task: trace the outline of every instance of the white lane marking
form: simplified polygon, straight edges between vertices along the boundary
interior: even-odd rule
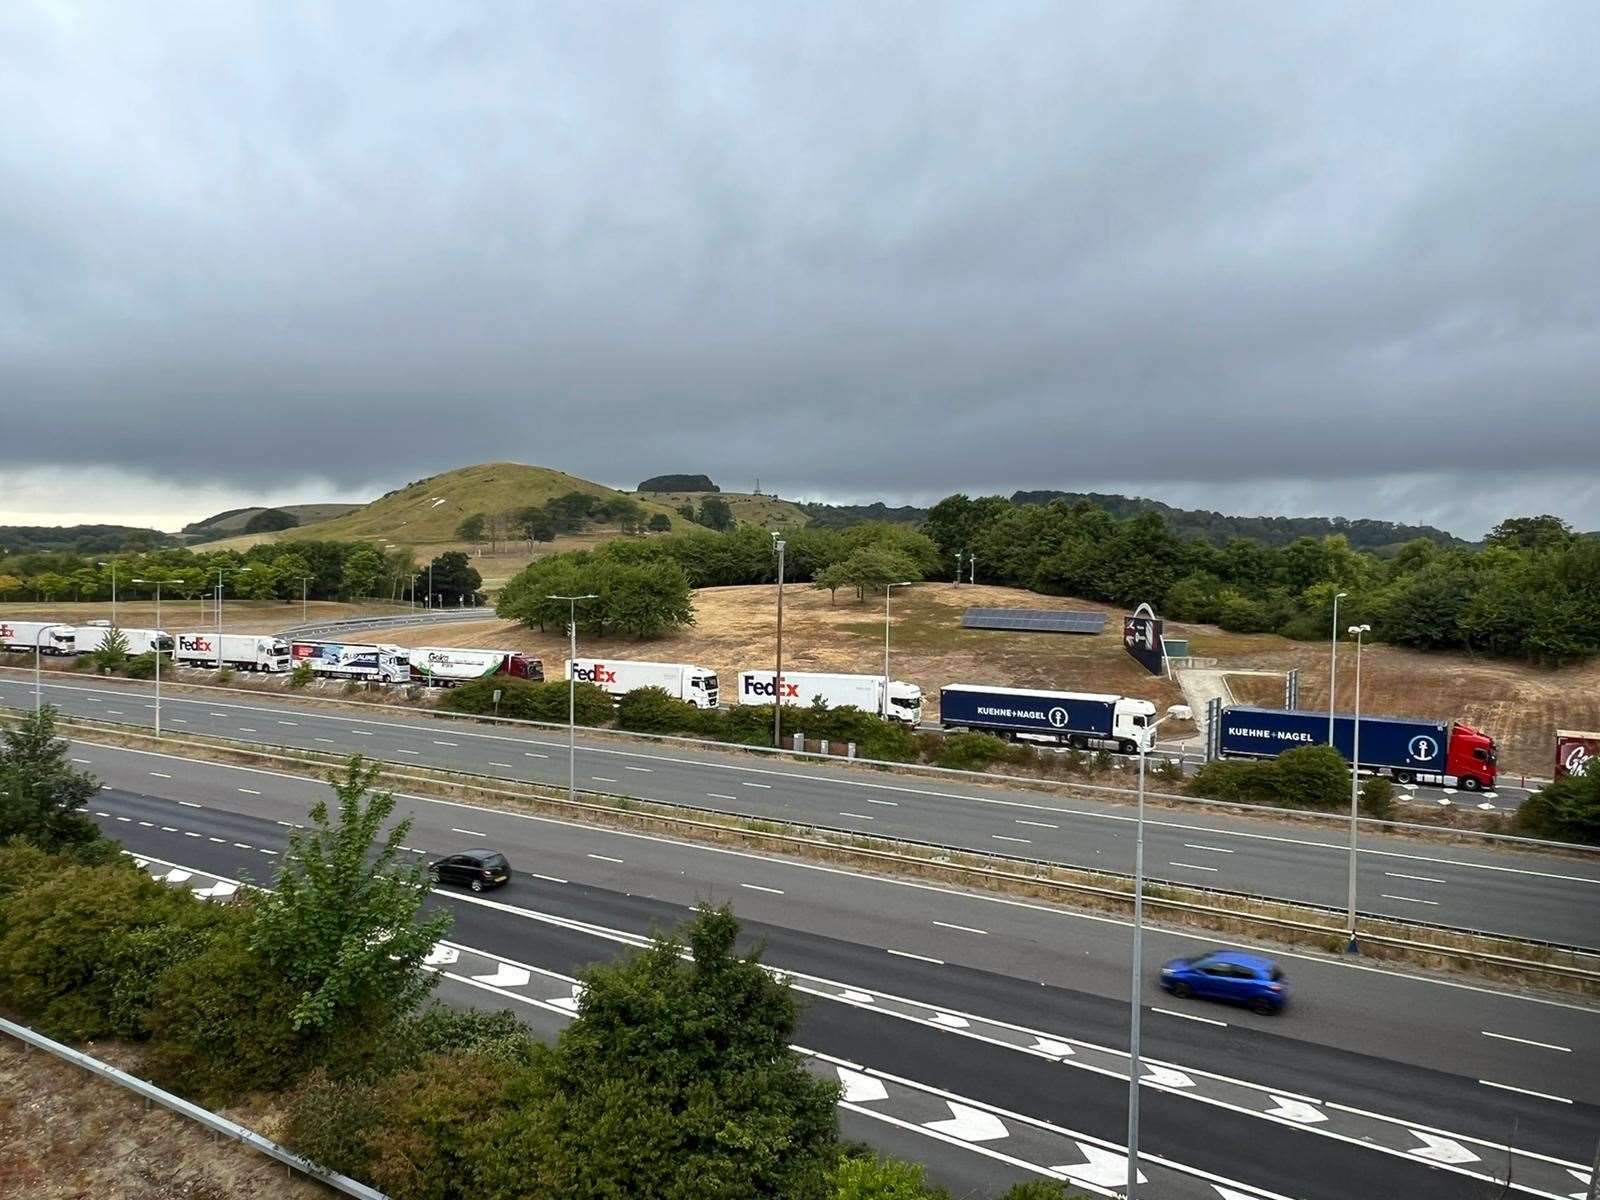
[[[460,743],[448,741],[434,739],[433,744],[435,745],[451,747],[458,747]]]
[[[300,722],[292,721],[280,720],[276,723],[281,726],[298,726]]]
[[[1410,1131],[1413,1136],[1424,1142],[1424,1147],[1409,1150],[1410,1154],[1416,1157],[1438,1162],[1458,1165],[1466,1163],[1480,1161],[1479,1156],[1452,1139],[1435,1134],[1414,1129]]]
[[[624,769],[637,772],[648,773],[652,773],[654,768],[636,766],[624,764]]]
[[[150,771],[148,774],[155,777],[169,779],[173,778],[170,774],[156,771]]]
[[[1184,843],[1185,848],[1217,853],[1232,854],[1235,850],[1205,844]]]
[[[1227,1027],[1227,1022],[1220,1020],[1198,1016],[1193,1014],[1152,1006],[1150,1011],[1183,1019],[1220,1027]]]
[[[947,1119],[924,1122],[926,1128],[957,1138],[964,1142],[982,1142],[1008,1137],[1010,1132],[1003,1122],[991,1113],[946,1100],[946,1104],[952,1115]]]
[[[1568,1053],[1572,1052],[1570,1047],[1483,1030],[1481,1035],[1489,1038],[1522,1044],[1545,1049]]]
[[[835,1067],[841,1086],[841,1097],[845,1102],[860,1103],[880,1101],[887,1099],[888,1093],[883,1082],[870,1076],[842,1066]]]
[[[530,877],[558,884],[567,884],[568,880],[561,878],[534,872],[526,872]]]
[[[137,822],[139,826],[144,827],[155,827],[153,822],[141,820]]]
[[[260,848],[259,852],[268,856],[277,856],[278,852],[270,849]]]
[[[123,715],[122,710],[106,710],[107,715]]]
[[[779,889],[765,886],[746,883],[740,883],[739,887],[760,892],[778,895],[785,895],[784,891]]]
[[[724,800],[736,800],[736,797],[732,795],[716,793],[707,793],[707,797]]]
[[[337,744],[335,739],[320,737],[314,737],[315,741],[327,744]]]
[[[131,818],[119,815],[114,818],[117,821],[127,823],[131,823]]]
[[[988,931],[974,927],[967,926],[936,920],[931,923],[939,927],[978,935],[987,936]]]
[[[469,836],[480,837],[485,837],[488,835],[482,832],[470,829],[452,827],[451,831]]]
[[[616,857],[592,853],[588,853],[587,858],[619,864],[623,864],[624,860],[620,858]]]
[[[179,805],[198,809],[202,807],[200,803],[178,800]]]
[[[259,790],[241,787],[236,790],[241,793],[255,795],[259,795],[263,794]]]
[[[474,976],[473,978],[494,987],[522,987],[531,981],[531,973],[527,970],[502,962],[497,962],[495,972]]]
[[[1266,1116],[1282,1118],[1301,1124],[1317,1124],[1328,1120],[1326,1115],[1311,1104],[1298,1100],[1273,1094],[1272,1097],[1275,1107],[1266,1111]]]
[[[504,762],[499,762],[491,761],[489,765],[507,769],[514,769],[512,764]]]
[[[1513,1092],[1570,1105],[1574,1102],[1568,1098],[1487,1080],[1479,1079],[1479,1083],[1484,1086]]]
[[[160,829],[163,832],[177,832],[176,827],[165,826],[161,826]]]
[[[1059,829],[1059,825],[1045,822],[1036,821],[1021,819],[1016,819],[1015,823],[1020,825],[1050,829]]]
[[[91,759],[73,757],[71,760],[75,763],[83,764],[87,765],[91,763]]]
[[[239,842],[233,842],[232,844],[235,848],[254,849],[253,845]]]
[[[104,817],[108,817],[111,815],[107,812],[103,811],[95,810],[94,813],[95,816]]]
[[[527,757],[541,759],[545,759],[549,758],[549,755],[540,753],[528,752],[524,752],[524,756]]]
[[[225,844],[225,839],[209,835],[208,840],[214,843],[221,844]]]
[[[195,838],[199,838],[201,836],[199,833],[191,831],[184,831],[184,836]]]
[[[168,719],[174,724],[185,724],[189,723],[186,719],[173,717]]]
[[[767,790],[771,789],[773,785],[748,781],[742,781],[743,786]]]
[[[1173,860],[1169,860],[1169,865],[1182,868],[1214,873],[1218,872],[1220,868],[1182,862]]]
[[[592,780],[600,782],[613,783],[619,782],[616,778],[596,776],[591,776]]]
[[[999,840],[1015,844],[1032,845],[1031,840],[1012,836],[993,834],[990,836],[994,840]]]
[[[859,820],[872,821],[876,819],[869,815],[841,811],[839,814],[840,816]]]
[[[253,727],[239,727],[239,732],[257,732],[258,730]]]
[[[1439,902],[1430,900],[1420,899],[1404,896],[1392,894],[1381,894],[1383,898],[1404,902],[1432,906],[1438,906]]]
[[[884,800],[867,797],[867,803],[882,806],[898,807],[898,803],[893,801]]]
[[[895,949],[887,949],[885,952],[891,955],[929,963],[935,965],[945,965],[944,961],[936,958],[899,950]]]
[[[226,714],[219,712],[212,711],[208,714],[212,717],[221,718],[225,718]]]
[[[1390,872],[1384,872],[1387,877],[1441,884],[1447,883],[1446,879],[1409,874]]]
[[[372,731],[362,730],[350,730],[351,733],[360,736],[373,736]]]

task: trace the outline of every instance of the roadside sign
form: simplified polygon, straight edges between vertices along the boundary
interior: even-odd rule
[[[1564,730],[1556,730],[1556,761],[1554,774],[1556,778],[1580,773],[1593,761],[1600,757],[1600,732]]]
[[[1162,646],[1162,632],[1163,622],[1155,616],[1147,604],[1141,604],[1135,614],[1124,618],[1124,643],[1126,651],[1152,675],[1162,675],[1164,670],[1164,656]]]

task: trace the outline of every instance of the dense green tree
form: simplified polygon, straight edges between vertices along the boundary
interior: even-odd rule
[[[477,544],[487,540],[488,516],[484,513],[478,512],[469,515],[461,520],[456,526],[455,535],[459,539],[470,543]]]
[[[123,667],[129,656],[129,644],[127,636],[120,628],[112,627],[106,631],[99,644],[90,657],[95,667],[104,670],[113,671]]]
[[[608,565],[598,572],[599,609],[603,623],[610,630],[640,638],[653,637],[693,624],[692,592],[683,569],[672,560],[633,566]]]
[[[382,595],[385,581],[389,574],[388,565],[377,547],[366,542],[355,547],[344,559],[341,572],[340,595],[345,598],[374,597]]]
[[[0,843],[19,836],[46,850],[90,847],[102,838],[98,828],[82,809],[100,787],[93,776],[75,769],[69,762],[70,745],[56,734],[55,708],[46,704],[35,713],[25,713],[15,724],[0,731]]]
[[[448,551],[432,559],[431,586],[435,604],[441,606],[471,605],[478,602],[482,579],[480,573],[472,567],[467,555],[460,551]],[[417,572],[416,587],[419,595],[428,595],[430,586],[430,570],[425,568]]]
[[[1519,831],[1535,836],[1570,842],[1594,845],[1600,844],[1600,757],[1587,762],[1582,770],[1559,778],[1528,797],[1518,809],[1516,820]]]
[[[1573,530],[1567,522],[1553,515],[1545,514],[1541,516],[1508,518],[1497,524],[1485,538],[1486,544],[1524,550],[1558,550],[1568,548],[1574,537]]]
[[[646,526],[649,531],[663,533],[672,531],[672,524],[670,519],[666,514],[657,512],[651,516]]]
[[[716,495],[704,497],[699,504],[696,519],[700,524],[717,531],[724,531],[734,528],[735,522],[731,507],[726,500]]]

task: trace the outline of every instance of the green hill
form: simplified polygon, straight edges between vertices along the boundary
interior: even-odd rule
[[[211,538],[241,533],[252,518],[267,510],[264,506],[249,506],[225,511],[184,526],[181,532],[187,535]],[[275,511],[286,513],[298,520],[301,526],[332,519],[360,509],[363,505],[352,503],[311,503],[272,506]]]
[[[702,500],[710,496],[715,496],[727,502],[737,525],[752,525],[768,529],[800,527],[808,523],[807,513],[796,503],[763,494],[735,493],[721,491],[685,491],[640,493],[639,498],[656,501],[676,510],[687,503],[697,509]]]

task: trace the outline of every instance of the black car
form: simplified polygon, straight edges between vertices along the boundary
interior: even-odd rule
[[[430,877],[435,882],[468,886],[472,891],[477,892],[502,885],[510,880],[510,864],[504,855],[491,849],[477,848],[450,855],[430,863],[428,868]]]

